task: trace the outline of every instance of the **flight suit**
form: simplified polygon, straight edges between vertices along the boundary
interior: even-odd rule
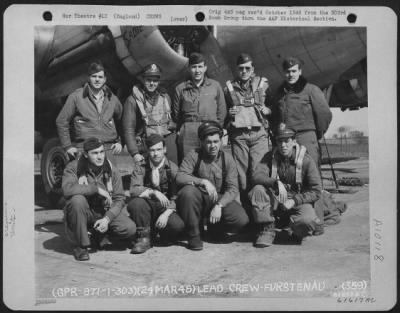
[[[237,164],[238,171],[239,187],[240,191],[247,191],[247,181],[251,176],[252,171],[261,159],[269,150],[268,132],[268,116],[263,115],[260,110],[260,106],[265,106],[268,87],[268,83],[266,79],[253,75],[247,82],[243,84],[237,79],[231,83],[231,92],[227,86],[224,91],[228,109],[236,105],[240,110],[233,118],[227,116],[229,126],[228,131],[233,156]]]
[[[226,105],[223,92],[219,83],[212,79],[205,77],[203,82],[198,88],[191,79],[183,82],[176,87],[172,102],[172,118],[177,125],[177,129],[179,134],[177,138],[178,152],[178,159],[180,163],[186,154],[193,149],[200,147],[197,131],[202,121],[209,120],[213,120],[218,122],[222,127],[226,116]]]

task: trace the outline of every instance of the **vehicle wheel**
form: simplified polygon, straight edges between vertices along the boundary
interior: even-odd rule
[[[65,201],[62,195],[61,184],[63,172],[66,165],[69,161],[68,155],[65,152],[60,145],[60,142],[58,138],[52,138],[46,142],[43,149],[41,163],[41,174],[43,182],[44,188],[48,197],[50,203],[53,208],[61,209]]]

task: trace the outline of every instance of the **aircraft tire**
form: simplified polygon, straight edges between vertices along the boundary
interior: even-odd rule
[[[50,138],[45,144],[43,148],[42,156],[41,161],[41,174],[44,188],[46,193],[48,197],[49,203],[52,208],[58,209],[62,209],[66,200],[62,197],[61,182],[63,171],[66,165],[69,161],[68,157],[65,151],[61,148],[60,142],[58,138]]]

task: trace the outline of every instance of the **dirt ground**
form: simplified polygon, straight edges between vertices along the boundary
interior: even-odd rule
[[[104,250],[91,254],[89,262],[78,262],[74,260],[71,245],[64,236],[63,211],[51,209],[47,204],[38,186],[35,204],[35,242],[36,296],[39,303],[54,302],[58,299],[83,298],[168,298],[172,297],[187,298],[276,298],[293,297],[301,299],[312,298],[335,298],[347,291],[346,286],[349,282],[356,282],[360,284],[359,292],[369,292],[370,280],[369,185],[364,186],[340,187],[351,193],[335,193],[333,198],[347,202],[348,208],[338,225],[327,226],[322,236],[309,237],[300,245],[281,243],[262,249],[253,248],[249,233],[245,234],[232,243],[221,244],[205,242],[204,250],[196,252],[187,249],[185,240],[171,247],[154,247],[143,255],[131,255],[129,248],[117,247],[112,250]],[[357,176],[368,182],[368,158],[334,164],[338,177]],[[323,178],[331,175],[327,165],[323,165]],[[324,186],[329,189],[333,187],[333,181],[324,179]],[[125,170],[129,171],[128,164]]]

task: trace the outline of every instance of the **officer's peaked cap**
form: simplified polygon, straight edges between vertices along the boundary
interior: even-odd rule
[[[285,124],[281,123],[277,129],[276,128],[275,134],[275,138],[277,139],[288,138],[292,138],[295,136],[296,132],[292,129],[287,127]]]
[[[151,77],[155,76],[157,77],[161,77],[161,69],[157,64],[153,63],[146,66],[143,71],[143,76],[146,77]]]
[[[206,139],[205,138],[209,135],[211,135],[217,133],[221,136],[223,135],[223,130],[221,126],[215,121],[209,120],[211,121],[206,121],[201,124],[198,129],[198,136],[200,140]]]

